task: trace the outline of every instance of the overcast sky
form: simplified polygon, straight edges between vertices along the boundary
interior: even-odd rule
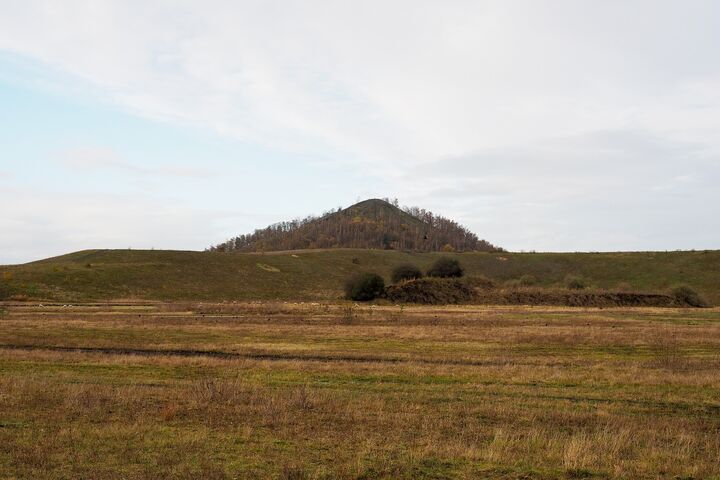
[[[367,197],[394,197],[458,220],[482,237],[511,250],[659,250],[720,248],[720,4],[717,0],[379,1],[296,1],[0,0],[0,264],[23,262],[86,248],[148,248],[199,249],[271,223],[351,204]]]

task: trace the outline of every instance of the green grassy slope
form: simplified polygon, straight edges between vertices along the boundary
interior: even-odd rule
[[[408,253],[378,250],[334,249],[317,251],[278,252],[265,254],[234,254],[215,252],[121,250],[97,250],[83,251],[22,265],[0,267],[0,282],[4,283],[5,291],[34,298],[67,301],[139,298],[165,300],[314,300],[339,298],[345,278],[357,271],[375,271],[389,279],[392,267],[409,261],[425,269],[443,253]],[[663,290],[678,284],[687,284],[697,289],[713,304],[720,304],[720,251],[694,252],[572,253],[470,253],[448,254],[461,260],[469,276],[482,274],[501,281],[532,273],[544,286],[559,284],[567,274],[583,275],[595,287],[610,288],[627,281],[635,290]]]

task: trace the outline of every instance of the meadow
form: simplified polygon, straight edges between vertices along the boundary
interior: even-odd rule
[[[469,306],[432,307],[354,304],[342,302],[140,302],[67,304],[6,302],[0,311],[0,470],[2,478],[120,478],[435,479],[720,478],[720,309],[585,308]]]
[[[376,272],[389,281],[392,268],[409,262],[425,270],[442,255],[460,260],[468,276],[485,276],[501,283],[518,279],[524,275],[534,275],[540,287],[562,286],[567,275],[581,276],[591,288],[614,289],[621,285],[626,289],[641,292],[664,292],[676,286],[686,284],[695,289],[714,305],[720,305],[720,251],[585,253],[413,253],[390,250],[329,249],[254,254],[153,250],[88,250],[21,265],[0,266],[0,298],[20,298],[71,302],[114,299],[191,300],[216,301],[291,300],[320,301],[341,299],[343,282],[356,272]]]

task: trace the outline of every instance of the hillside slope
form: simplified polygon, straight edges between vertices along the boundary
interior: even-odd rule
[[[438,251],[445,249],[460,251],[494,251],[499,250],[486,240],[480,240],[475,234],[453,221],[416,207],[403,209],[384,200],[369,199],[342,210],[332,211],[320,217],[308,217],[304,219],[277,223],[248,235],[241,235],[210,248],[214,251],[260,252],[323,248],[364,248],[421,251]]]
[[[560,284],[567,274],[583,275],[595,287],[612,288],[625,281],[638,290],[661,290],[680,284],[687,284],[697,289],[713,304],[720,305],[720,251],[605,253],[408,253],[390,250],[332,249],[258,254],[245,254],[214,252],[119,250],[95,250],[79,252],[23,265],[0,267],[0,280],[6,293],[34,298],[66,301],[120,299],[197,300],[318,300],[340,298],[343,281],[355,271],[376,271],[389,280],[391,268],[410,261],[425,269],[442,254],[459,258],[469,275],[484,275],[501,281],[518,278],[525,274],[532,274],[544,285]]]

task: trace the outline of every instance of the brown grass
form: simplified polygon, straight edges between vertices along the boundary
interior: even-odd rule
[[[460,478],[717,478],[720,471],[720,310],[523,308],[513,307],[351,307],[351,322],[347,320],[349,304],[253,304],[155,305],[100,309],[89,306],[68,308],[10,307],[0,322],[0,469],[4,478],[281,478],[285,479]],[[238,354],[224,358],[202,355],[203,350]],[[59,347],[103,347],[101,351],[68,351]]]

